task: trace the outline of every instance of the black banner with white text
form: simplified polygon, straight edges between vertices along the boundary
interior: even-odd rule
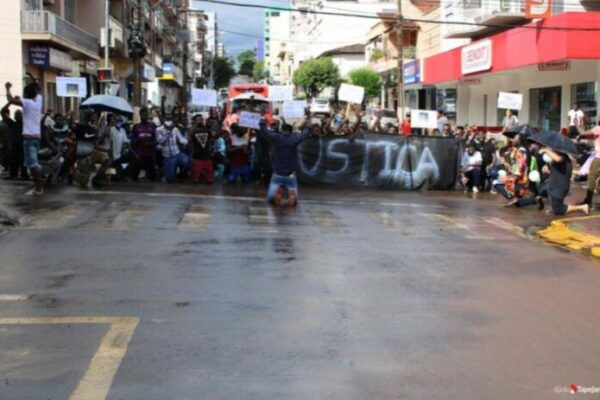
[[[442,190],[453,189],[457,181],[459,158],[459,142],[452,138],[417,136],[396,136],[376,134],[365,134],[362,138],[332,137],[310,138],[302,143],[299,148],[298,178],[301,183],[324,184],[351,187],[376,187],[388,189],[405,190],[431,189]]]

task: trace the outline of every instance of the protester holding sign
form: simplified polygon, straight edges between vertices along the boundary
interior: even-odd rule
[[[251,182],[251,171],[249,158],[250,142],[250,129],[244,128],[236,124],[232,124],[230,127],[231,133],[231,142],[228,151],[228,156],[230,163],[230,171],[227,179],[229,183],[235,183],[239,177],[245,185]]]
[[[504,117],[503,124],[503,131],[510,129],[516,128],[518,126],[519,122],[518,118],[516,116],[514,111],[510,109],[507,109],[505,119]]]
[[[273,172],[268,191],[268,200],[277,206],[280,206],[285,191],[288,195],[287,205],[292,208],[297,204],[298,194],[298,188],[296,174],[296,169],[298,153],[297,149],[301,142],[308,138],[312,129],[310,124],[311,120],[310,112],[307,109],[305,120],[300,128],[303,133],[294,135],[292,126],[288,124],[282,125],[282,133],[278,133],[268,129],[266,122],[263,118],[260,124],[259,136],[265,137],[273,146]]]

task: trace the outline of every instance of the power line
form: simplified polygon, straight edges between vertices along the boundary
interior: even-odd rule
[[[470,26],[494,28],[504,29],[521,28],[539,30],[568,31],[576,31],[591,32],[600,31],[600,28],[582,27],[544,26],[534,25],[504,24],[491,24],[461,21],[447,21],[431,20],[412,18],[403,18],[403,21],[417,23],[428,23],[442,25],[453,25]],[[369,14],[356,14],[309,10],[302,10],[291,8],[278,7],[254,4],[248,4],[232,2],[220,0],[196,0],[198,1],[235,7],[246,8],[271,9],[271,10],[298,13],[320,15],[337,16],[366,19],[381,20],[396,22],[396,18],[390,17],[380,16]]]

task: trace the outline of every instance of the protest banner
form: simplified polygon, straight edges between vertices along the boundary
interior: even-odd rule
[[[350,103],[357,104],[361,104],[364,98],[364,88],[362,87],[343,83],[340,87],[338,94],[338,100],[343,101]]]
[[[269,86],[268,93],[268,99],[273,102],[277,102],[292,101],[293,99],[293,86],[289,85],[275,85]]]
[[[426,128],[430,129],[437,128],[437,111],[427,110],[411,110],[411,128]]]
[[[192,89],[192,104],[199,106],[217,107],[217,92],[214,90]]]
[[[503,92],[499,92],[498,101],[498,109],[522,110],[523,96],[524,95],[517,93]]]
[[[285,119],[294,119],[303,118],[305,115],[305,110],[308,106],[306,101],[285,101],[283,104],[283,110],[282,114]]]
[[[240,120],[238,124],[241,127],[243,127],[255,129],[259,129],[259,125],[261,118],[261,114],[243,111],[240,114]]]

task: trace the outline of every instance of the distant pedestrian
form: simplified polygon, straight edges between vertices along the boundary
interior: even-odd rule
[[[444,111],[440,109],[440,110],[437,111],[437,126],[438,132],[442,132],[443,130],[444,125],[449,123],[449,121],[447,117],[445,115]]]
[[[581,109],[579,103],[574,103],[573,108],[568,112],[569,126],[568,133],[570,138],[574,138],[578,136],[583,129],[585,120],[585,115]]]
[[[506,115],[503,121],[503,131],[516,128],[518,126],[519,122],[519,121],[513,110],[508,109],[506,112]]]
[[[595,151],[594,158],[590,166],[587,178],[586,198],[579,204],[587,204],[591,209],[594,194],[596,189],[598,179],[600,178],[600,119],[597,126],[580,137],[584,139],[594,139]]]

